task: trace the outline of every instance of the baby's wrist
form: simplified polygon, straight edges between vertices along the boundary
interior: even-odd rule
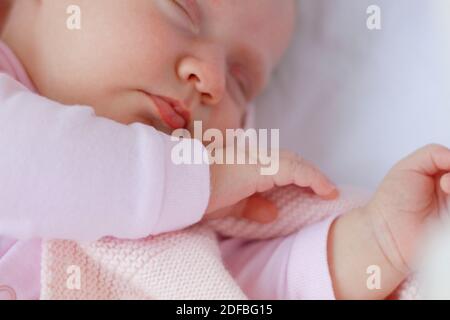
[[[398,246],[388,220],[386,219],[382,208],[370,204],[360,210],[367,222],[366,222],[370,227],[371,231],[370,231],[373,236],[373,240],[377,245],[381,253],[386,259],[389,265],[398,272],[406,276],[410,271],[407,261],[403,257],[401,249]]]
[[[369,207],[362,207],[351,211],[341,216],[333,223],[329,236],[329,261],[330,271],[337,299],[382,299],[389,295],[401,282],[405,278],[405,274],[398,271],[392,264],[390,260],[386,255],[382,246],[379,244],[371,216],[372,214]],[[374,270],[379,273],[373,276],[379,276],[379,287],[374,288],[368,287],[368,283],[370,274]]]

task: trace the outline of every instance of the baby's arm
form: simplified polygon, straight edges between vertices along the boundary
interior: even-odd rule
[[[330,228],[328,253],[329,261],[329,268],[333,284],[335,295],[337,299],[357,299],[361,300],[376,299],[383,299],[390,295],[400,284],[408,274],[406,269],[400,270],[396,269],[386,256],[379,244],[374,234],[373,227],[364,208],[360,208],[346,214],[337,219]],[[368,281],[373,272],[373,276],[379,277],[379,287],[368,286]]]
[[[364,219],[366,215],[359,208],[336,219],[332,218],[305,228],[289,236],[263,241],[250,241],[235,239],[227,239],[221,242],[221,249],[225,264],[233,276],[247,295],[252,299],[291,299],[295,300],[320,299],[382,299],[389,295],[401,282],[404,278],[405,274],[395,269],[386,257],[374,238],[370,224]],[[367,268],[373,265],[378,267],[382,270],[380,279],[381,283],[380,289],[367,288]]]
[[[251,241],[236,239],[226,239],[221,242],[221,250],[225,265],[247,295],[252,299],[292,299],[296,300],[321,299],[334,299],[334,294],[328,266],[327,249],[329,227],[334,220],[333,216],[321,222],[307,227],[289,236],[268,240]]]
[[[171,160],[172,143],[169,136],[162,134],[150,127],[138,124],[127,126],[102,118],[96,117],[91,107],[68,107],[32,93],[8,76],[0,73],[0,234],[17,238],[57,238],[79,240],[93,240],[106,236],[125,238],[138,238],[183,228],[193,224],[201,219],[208,204],[210,182],[208,165],[175,165]],[[203,146],[198,141],[187,141],[194,144],[198,151],[203,152]]]
[[[209,218],[225,216],[234,211],[227,208],[247,204],[242,215],[258,221],[262,220],[254,215],[245,215],[245,209],[261,202],[245,200],[256,193],[266,191],[277,185],[295,184],[311,188],[318,194],[326,198],[332,198],[338,195],[333,184],[318,170],[296,155],[286,152],[280,155],[279,172],[272,176],[260,176],[261,165],[209,165],[205,163],[198,165],[175,165],[171,158],[171,153],[176,142],[172,142],[170,137],[144,125],[138,124],[127,126],[96,116],[92,108],[84,106],[73,107],[65,106],[34,94],[6,75],[0,74],[0,144],[2,151],[0,162],[0,234],[17,238],[58,238],[74,240],[95,240],[104,236],[112,236],[122,238],[138,238],[184,228],[196,223],[205,215]],[[182,140],[192,152],[202,155],[206,151],[198,140]],[[266,216],[263,207],[257,215]]]

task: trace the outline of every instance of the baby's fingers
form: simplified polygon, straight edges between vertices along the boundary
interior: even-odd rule
[[[443,146],[435,144],[431,144],[424,147],[420,149],[399,163],[399,168],[403,170],[408,170],[415,171],[421,173],[425,175],[433,176],[443,171],[450,171],[450,150]]]
[[[295,173],[295,184],[304,187],[310,187],[317,195],[326,200],[332,200],[337,198],[339,194],[337,188],[323,173],[313,166],[309,164],[304,161],[302,166],[298,168]]]
[[[246,219],[263,224],[267,224],[272,222],[276,220],[278,216],[278,210],[276,206],[271,201],[260,196],[256,194],[249,198],[248,199],[245,206],[242,211],[237,215]]]
[[[336,186],[320,171],[302,158],[295,154],[285,153],[281,159],[280,167],[280,171],[276,178],[275,185],[282,186],[290,184],[294,184],[301,187],[309,187],[318,195],[323,198],[329,200],[334,199],[339,195]]]

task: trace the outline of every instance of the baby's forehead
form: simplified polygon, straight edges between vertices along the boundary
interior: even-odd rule
[[[198,0],[203,6],[208,7],[217,17],[224,16],[232,19],[229,20],[230,24],[246,24],[259,25],[263,24],[268,25],[282,25],[289,26],[296,16],[297,0],[244,0]],[[228,17],[230,13],[232,17]]]

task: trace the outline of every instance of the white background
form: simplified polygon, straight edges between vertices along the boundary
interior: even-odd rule
[[[450,145],[450,28],[447,23],[450,19],[450,0],[299,0],[300,6],[299,22],[294,44],[277,73],[270,89],[258,102],[256,116],[258,128],[281,128],[282,147],[293,149],[318,165],[338,184],[352,184],[371,188],[375,187],[394,163],[418,147],[433,142]],[[382,31],[371,31],[366,28],[367,7],[372,4],[380,6],[382,14]]]

